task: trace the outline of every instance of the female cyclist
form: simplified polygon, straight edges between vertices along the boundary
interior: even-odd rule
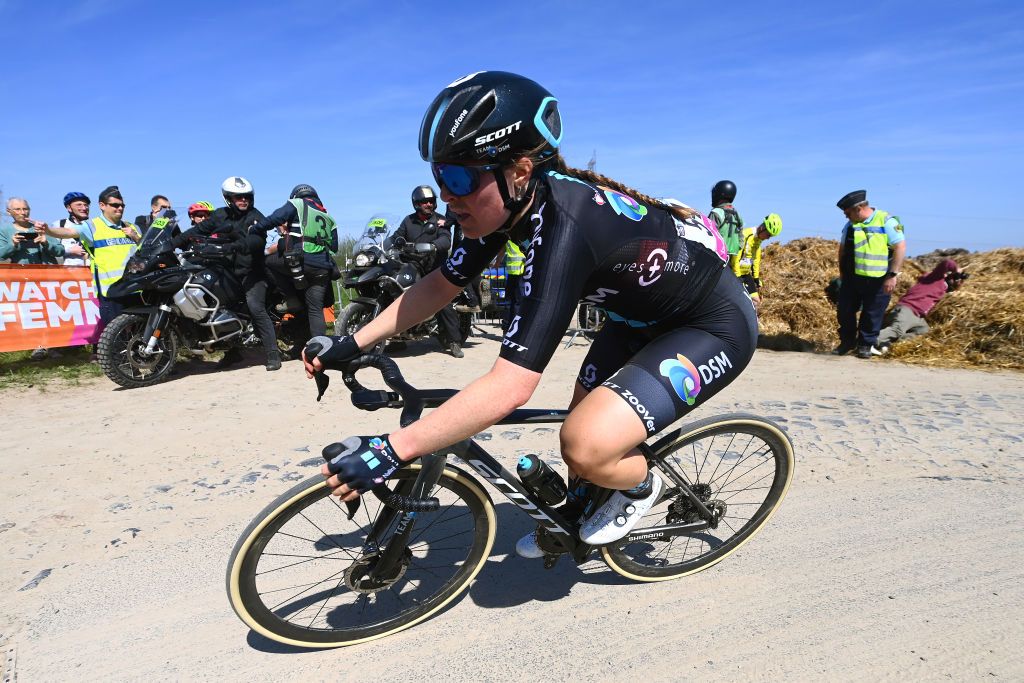
[[[580,504],[580,480],[618,491],[581,524],[580,539],[592,545],[608,544],[626,535],[659,498],[664,483],[648,467],[637,445],[698,406],[730,383],[748,363],[756,346],[757,326],[753,307],[738,279],[726,273],[728,254],[709,219],[684,205],[659,201],[594,172],[568,168],[558,151],[563,131],[556,99],[535,81],[507,72],[479,72],[459,79],[443,90],[429,107],[421,125],[419,148],[441,189],[441,197],[457,217],[466,237],[441,269],[430,273],[353,337],[317,337],[323,348],[316,358],[304,358],[307,375],[347,359],[435,313],[484,270],[509,239],[528,242],[519,308],[508,328],[494,366],[425,418],[386,436],[347,438],[345,451],[322,469],[334,494],[350,501],[413,459],[469,437],[489,427],[529,400],[581,299],[602,307],[609,317],[582,364],[560,437],[561,455],[570,468],[570,505]],[[543,556],[533,533],[518,542],[516,551],[527,558]]]

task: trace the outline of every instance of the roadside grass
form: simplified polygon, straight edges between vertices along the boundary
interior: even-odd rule
[[[36,387],[44,390],[48,385],[59,384],[78,386],[85,380],[102,376],[102,371],[98,365],[89,362],[90,350],[88,346],[55,349],[61,356],[40,361],[30,361],[30,351],[7,352],[0,353],[0,390],[14,388],[29,388]]]

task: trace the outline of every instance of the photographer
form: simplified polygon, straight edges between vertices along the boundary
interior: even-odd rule
[[[918,280],[886,315],[884,328],[879,333],[877,349],[882,353],[888,352],[894,342],[919,336],[928,332],[929,327],[924,318],[946,294],[959,288],[968,275],[962,271],[956,262],[949,258],[938,264],[931,272],[921,276]]]
[[[13,220],[13,224],[0,226],[0,259],[8,259],[15,264],[58,264],[58,258],[65,255],[66,250],[59,240],[47,236],[44,231],[45,223],[30,219],[31,210],[27,201],[19,197],[13,197],[8,200],[6,210]],[[83,253],[80,247],[72,254],[80,255]]]

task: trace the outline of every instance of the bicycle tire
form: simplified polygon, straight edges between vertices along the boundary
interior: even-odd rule
[[[340,542],[353,532],[341,533],[336,530],[354,525],[336,498],[330,497],[323,477],[318,475],[297,484],[268,505],[242,533],[231,554],[226,575],[227,593],[232,607],[241,620],[257,632],[277,642],[300,647],[317,648],[348,646],[391,635],[421,622],[445,607],[468,587],[487,560],[496,535],[495,513],[491,499],[479,483],[458,469],[447,465],[431,495],[439,497],[442,505],[437,513],[418,513],[410,547],[425,546],[427,554],[465,547],[445,548],[422,539],[430,528],[442,529],[444,541],[469,533],[468,553],[460,566],[457,562],[427,568],[432,571],[420,574],[414,587],[408,567],[391,587],[371,593],[358,593],[349,586],[335,596],[353,568],[370,556],[364,553],[365,528],[357,528],[351,554]],[[271,587],[273,583],[293,581],[282,574],[266,579],[268,575],[287,570],[290,576],[302,564],[317,564],[321,559],[332,563],[340,559],[347,567],[311,584],[293,584],[281,589]],[[400,606],[404,593],[410,606],[385,619],[349,624],[354,605],[362,601],[358,616],[396,601]],[[330,583],[335,583],[307,626],[289,620],[289,611],[294,609],[296,618],[317,605],[303,594],[316,588],[318,600]],[[365,496],[356,519],[365,518],[367,528],[384,507],[373,496]],[[447,566],[455,566],[454,573],[428,594],[420,595],[426,582]],[[414,478],[421,468],[417,463],[396,472],[391,483]],[[290,598],[293,604],[278,603],[274,591],[298,589],[307,586]],[[349,605],[337,604],[328,608],[329,600],[346,596],[356,596]],[[278,544],[283,552],[291,545],[306,549],[294,557],[291,552],[278,553]],[[462,525],[450,526],[463,517],[470,526],[470,532],[459,532]],[[413,566],[418,551],[410,551],[409,567]],[[312,625],[322,613],[324,626]],[[392,522],[386,537],[393,533],[396,522]],[[315,539],[302,536],[316,536],[312,529],[324,535]],[[284,535],[279,544],[274,540],[281,531]],[[333,525],[329,531],[324,528],[328,521]],[[348,557],[339,556],[339,549]]]
[[[647,539],[601,548],[604,561],[617,573],[633,580],[647,582],[675,579],[709,568],[729,556],[753,537],[771,518],[788,492],[794,469],[794,456],[792,444],[785,432],[772,422],[752,415],[730,414],[706,419],[670,433],[653,445],[655,467],[661,470],[667,493],[674,487],[673,481],[663,472],[672,466],[684,471],[695,492],[702,487],[708,504],[725,506],[719,527],[672,537],[667,541]],[[632,533],[656,531],[658,526],[680,521],[687,514],[685,496],[669,494],[661,498]],[[681,556],[676,560],[672,554],[673,545],[681,545]],[[743,502],[748,498],[757,499],[762,488],[765,492],[763,501]],[[688,449],[685,461],[677,455]],[[691,510],[687,522],[696,519]],[[732,449],[744,447],[738,454]],[[742,482],[747,488],[736,488]]]

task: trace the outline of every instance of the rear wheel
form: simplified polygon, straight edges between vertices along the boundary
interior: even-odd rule
[[[105,375],[118,385],[128,388],[139,388],[153,385],[166,380],[175,364],[178,347],[177,338],[169,326],[165,327],[152,354],[145,352],[149,340],[143,338],[148,317],[130,314],[121,314],[112,320],[103,331],[97,345],[98,362]]]
[[[772,516],[787,493],[793,475],[794,457],[792,445],[787,435],[774,423],[754,416],[736,414],[710,418],[669,434],[654,445],[654,468],[665,482],[665,493],[629,536],[645,538],[601,548],[605,561],[617,573],[637,581],[660,581],[684,576],[710,567],[734,552],[762,528]],[[659,528],[668,525],[693,524],[702,521],[697,508],[682,491],[681,482],[686,482],[690,489],[713,514],[713,523],[707,528],[676,535],[657,535]]]
[[[419,513],[407,519],[384,508],[374,496],[364,496],[355,517],[349,521],[345,506],[333,498],[320,475],[299,483],[264,509],[243,532],[231,555],[226,577],[229,599],[237,615],[254,630],[278,642],[304,647],[329,647],[350,645],[386,636],[417,624],[443,608],[465,589],[487,561],[495,534],[494,508],[488,496],[475,480],[448,466],[430,495],[438,498],[442,506],[435,512]],[[397,528],[405,522],[415,525],[400,560],[389,575],[372,582],[369,576]],[[408,486],[421,470],[417,463],[395,473],[392,483]],[[367,544],[368,530],[381,523],[386,528],[378,548]]]

